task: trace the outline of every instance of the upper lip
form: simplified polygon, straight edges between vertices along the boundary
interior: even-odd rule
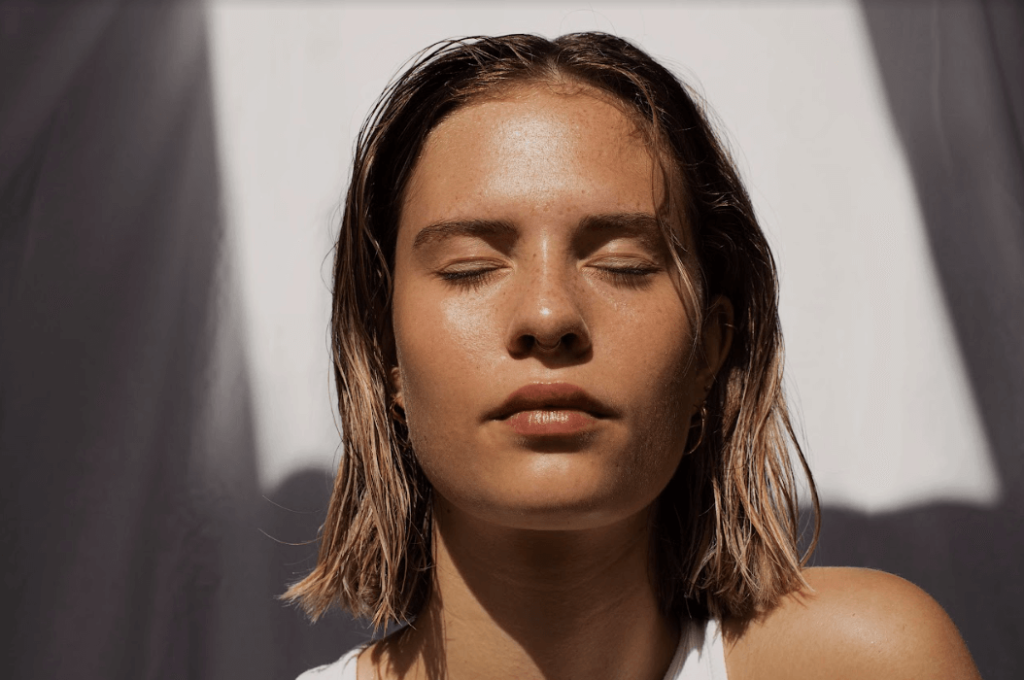
[[[578,386],[566,383],[557,382],[555,383],[538,383],[526,385],[512,392],[502,404],[488,414],[488,419],[504,419],[520,411],[566,409],[583,411],[598,417],[607,417],[615,414],[613,410]]]

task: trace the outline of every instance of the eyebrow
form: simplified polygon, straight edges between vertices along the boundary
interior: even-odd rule
[[[651,245],[660,244],[661,230],[658,218],[654,214],[639,212],[637,213],[611,213],[585,216],[580,222],[577,229],[579,233],[594,236],[613,234],[639,238]],[[442,221],[428,225],[418,232],[413,243],[414,249],[430,244],[441,242],[450,238],[464,236],[488,239],[499,238],[515,240],[520,234],[511,222],[499,220],[471,219],[463,220]]]
[[[662,241],[662,234],[660,222],[654,214],[640,212],[636,213],[619,213],[603,214],[588,216],[581,220],[579,231],[588,235],[601,236],[606,234],[639,238],[651,246],[656,246]]]
[[[444,221],[428,225],[418,232],[414,240],[413,249],[430,244],[440,242],[453,237],[462,236],[476,237],[485,239],[498,237],[508,239],[514,239],[518,237],[518,230],[509,222],[501,220],[483,220],[474,219],[468,220]]]

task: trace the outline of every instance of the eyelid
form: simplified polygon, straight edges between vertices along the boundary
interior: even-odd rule
[[[442,273],[454,271],[466,271],[488,269],[496,269],[508,266],[506,262],[497,258],[475,256],[477,257],[469,257],[457,258],[447,261],[434,269],[438,273]]]
[[[501,270],[508,267],[508,263],[501,260],[490,258],[473,257],[453,260],[433,269],[432,274],[444,283],[452,286],[464,288],[477,288],[485,283],[491,277]]]
[[[595,244],[579,254],[591,260],[610,257],[635,258],[650,261],[659,264],[663,262],[667,254],[664,248],[660,248],[648,238],[642,236],[627,234],[619,234]]]
[[[659,259],[647,254],[627,253],[605,253],[589,260],[588,266],[602,268],[645,269],[660,270],[664,268],[662,263]]]
[[[487,284],[492,278],[500,272],[503,266],[492,264],[483,266],[456,268],[445,267],[436,271],[435,275],[444,284],[456,290],[476,290]]]

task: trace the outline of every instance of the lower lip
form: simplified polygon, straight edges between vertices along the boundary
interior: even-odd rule
[[[579,434],[591,427],[598,419],[583,411],[573,410],[533,410],[517,412],[506,420],[515,432],[522,436],[540,437],[547,436],[563,436]]]

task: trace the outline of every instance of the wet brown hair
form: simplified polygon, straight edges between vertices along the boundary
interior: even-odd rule
[[[712,128],[700,100],[665,68],[627,40],[604,33],[575,33],[550,40],[530,34],[445,41],[429,48],[384,92],[360,132],[335,255],[332,344],[344,449],[324,526],[316,568],[282,596],[301,605],[315,619],[334,604],[381,625],[415,618],[429,593],[432,576],[430,484],[418,466],[400,409],[394,405],[388,375],[395,362],[391,314],[392,273],[401,199],[426,137],[444,118],[463,106],[522,84],[568,83],[595,88],[625,108],[666,170],[667,203],[678,207],[679,219],[664,220],[663,230],[700,322],[717,295],[728,297],[735,311],[732,346],[706,400],[707,417],[691,431],[692,448],[657,501],[652,538],[652,565],[664,608],[672,615],[743,617],[772,607],[783,595],[805,584],[800,571],[818,537],[818,503],[811,476],[793,431],[782,389],[782,341],[778,312],[778,284],[773,258],[734,166]],[[814,515],[811,548],[801,557],[798,545],[800,523],[790,449],[806,473]]]

